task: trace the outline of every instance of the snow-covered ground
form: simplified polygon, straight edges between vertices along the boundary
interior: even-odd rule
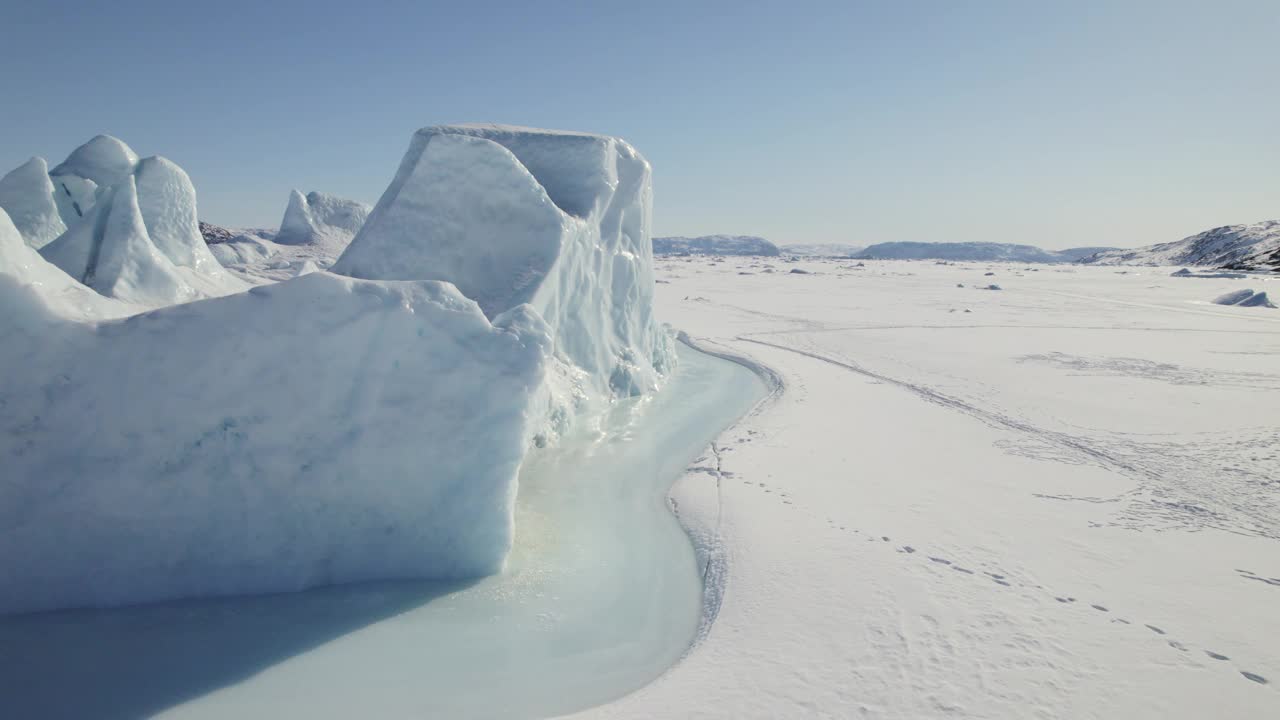
[[[1170,278],[1171,268],[1117,268],[892,262],[736,260],[659,259],[657,310],[705,347],[748,357],[775,370],[782,388],[769,405],[732,429],[677,483],[672,496],[712,562],[710,594],[720,599],[713,626],[687,657],[652,685],[584,717],[1172,718],[1280,716],[1280,323],[1280,310],[1213,305],[1211,299],[1239,287],[1274,291],[1276,278]]]

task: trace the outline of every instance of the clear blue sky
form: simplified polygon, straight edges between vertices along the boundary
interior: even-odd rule
[[[595,131],[626,137],[655,167],[657,234],[758,233],[781,243],[934,240],[1029,242],[1049,247],[1101,244],[1136,245],[1175,239],[1212,226],[1280,217],[1280,2],[1273,0],[1102,2],[977,1],[789,2],[320,2],[40,2],[0,0],[0,167],[7,171],[35,153],[57,163],[76,145],[101,131],[119,136],[144,155],[163,154],[186,168],[197,184],[202,218],[226,225],[278,225],[290,188],[325,191],[373,203],[388,183],[414,129],[435,123],[481,121]]]

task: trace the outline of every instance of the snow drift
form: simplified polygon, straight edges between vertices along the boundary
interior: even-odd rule
[[[522,303],[529,303],[552,329],[555,359],[546,410],[547,432],[562,432],[572,417],[583,414],[597,399],[646,393],[656,388],[675,357],[670,337],[656,323],[651,312],[654,283],[650,237],[651,167],[625,140],[605,136],[502,126],[459,125],[423,128],[415,134],[397,174],[350,245],[333,267],[334,272],[367,279],[434,279],[451,281],[492,318]]]
[[[317,244],[333,247],[336,254],[346,247],[365,222],[370,211],[368,205],[313,191],[304,196],[298,190],[293,190],[278,232],[274,238],[275,242],[288,245]]]

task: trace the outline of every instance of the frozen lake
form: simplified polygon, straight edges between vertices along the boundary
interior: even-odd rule
[[[745,368],[681,347],[679,371],[655,399],[619,405],[600,438],[580,437],[532,458],[521,472],[516,544],[504,574],[468,583],[389,583],[338,587],[285,595],[184,602],[111,610],[69,611],[0,619],[0,694],[13,717],[126,718],[155,715],[177,718],[274,717],[537,717],[569,712],[620,697],[657,677],[688,649],[700,621],[702,587],[689,539],[667,507],[666,491],[690,461],[766,393],[763,384]]]

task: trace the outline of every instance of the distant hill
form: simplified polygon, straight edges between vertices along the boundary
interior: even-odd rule
[[[665,237],[652,239],[654,253],[658,255],[724,255],[741,256],[752,255],[777,256],[781,253],[777,246],[761,237],[749,236],[711,235],[691,238],[687,237]]]
[[[792,255],[815,257],[831,257],[846,258],[851,257],[864,250],[864,246],[843,244],[795,244],[781,246],[781,252]]]
[[[890,242],[872,245],[854,256],[859,259],[928,259],[962,261],[994,261],[1052,263],[1075,262],[1084,257],[1093,255],[1108,248],[1076,248],[1060,251],[1051,251],[1028,245],[981,242]]]
[[[1099,253],[1115,251],[1119,248],[1104,246],[1093,246],[1089,247],[1070,248],[1058,251],[1050,251],[1055,252],[1069,262],[1078,262]]]
[[[1204,265],[1249,270],[1280,270],[1280,221],[1273,220],[1247,225],[1232,225],[1215,228],[1177,241],[1128,250],[1122,249],[1098,253],[1086,258],[1081,262],[1103,265],[1151,265],[1156,266],[1191,265]]]

